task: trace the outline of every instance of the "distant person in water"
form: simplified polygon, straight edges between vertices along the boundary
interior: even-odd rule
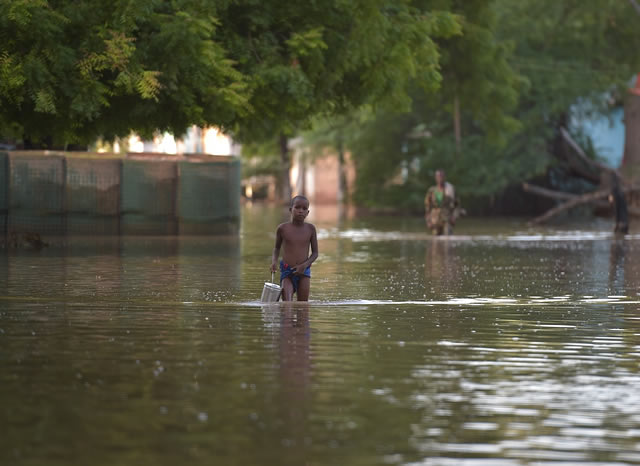
[[[456,198],[454,186],[446,181],[444,170],[438,169],[435,173],[435,177],[436,185],[430,187],[425,197],[425,217],[427,228],[431,231],[433,235],[449,235],[453,233],[453,227],[460,212]]]
[[[279,265],[281,275],[280,280],[283,301],[292,301],[295,292],[298,301],[308,301],[310,288],[310,266],[318,258],[318,247],[316,229],[314,225],[304,222],[309,213],[309,200],[303,196],[294,196],[291,201],[289,209],[291,216],[291,221],[277,226],[275,246],[273,251],[271,269],[272,273],[277,270],[281,247],[285,247]]]

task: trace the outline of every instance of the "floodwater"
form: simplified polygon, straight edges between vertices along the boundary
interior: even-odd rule
[[[276,225],[287,217],[283,209],[245,206],[240,235],[227,237],[137,238],[72,238],[38,251],[0,252],[0,465],[473,465],[640,465],[640,236],[614,239],[609,222],[530,229],[520,220],[462,220],[453,238],[434,239],[426,235],[420,218],[338,219],[334,209],[318,209],[308,218],[318,226],[320,257],[312,269],[311,302],[261,306],[258,300],[268,272]]]

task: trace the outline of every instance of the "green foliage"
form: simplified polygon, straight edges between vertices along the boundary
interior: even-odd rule
[[[279,134],[291,135],[318,114],[330,115],[369,102],[385,101],[408,107],[407,84],[415,78],[426,88],[434,88],[440,80],[438,69],[439,56],[435,39],[459,33],[458,19],[447,10],[439,10],[408,0],[329,0],[289,3],[273,0],[175,0],[170,2],[154,0],[84,0],[0,0],[0,131],[5,132],[17,122],[23,135],[32,141],[53,139],[53,143],[90,142],[100,135],[108,140],[135,130],[145,137],[160,129],[180,134],[190,124],[216,124],[247,140],[260,140]]]
[[[14,92],[24,84],[25,78],[22,69],[18,64],[18,59],[7,52],[3,51],[0,55],[0,95],[5,96],[9,100],[15,102],[19,100],[19,98]]]
[[[335,0],[284,4],[274,0],[245,0],[233,2],[220,18],[222,24],[232,26],[225,28],[223,41],[241,71],[251,78],[252,91],[250,102],[253,113],[236,128],[236,136],[246,141],[266,139],[283,134],[290,136],[300,129],[307,128],[312,118],[318,114],[333,115],[366,103],[391,102],[395,105],[408,106],[407,85],[416,78],[426,87],[435,87],[440,79],[437,67],[439,56],[434,38],[450,36],[459,32],[459,26],[455,17],[446,11],[436,11],[418,7],[412,1],[368,0],[353,1]]]
[[[437,44],[441,60],[439,87],[427,86],[415,78],[407,96],[410,104],[407,112],[402,107],[378,106],[366,121],[359,121],[357,131],[348,130],[345,144],[354,156],[357,168],[356,202],[367,205],[391,205],[414,210],[422,209],[425,190],[433,183],[433,172],[438,168],[445,168],[460,187],[459,194],[466,195],[465,186],[474,186],[474,193],[489,193],[499,189],[526,169],[539,170],[528,163],[498,170],[492,165],[500,162],[508,141],[521,126],[511,113],[517,104],[518,93],[526,87],[526,79],[514,72],[507,61],[511,48],[509,43],[498,40],[494,32],[496,17],[487,0],[461,2],[441,1],[428,3],[433,7],[449,10],[461,23],[461,34],[438,39]],[[453,130],[454,99],[460,101],[463,138],[459,152],[454,143]],[[326,127],[320,126],[315,132],[326,132]],[[487,164],[486,170],[477,166]]]
[[[433,171],[443,167],[462,198],[484,197],[500,192],[508,186],[544,172],[555,163],[550,147],[559,125],[566,126],[571,109],[579,102],[591,112],[608,111],[612,97],[619,102],[626,93],[629,78],[640,70],[640,35],[637,31],[640,19],[629,3],[612,0],[558,1],[550,0],[470,0],[463,2],[443,0],[428,3],[433,8],[447,10],[460,20],[461,34],[438,40],[442,81],[438,90],[430,93],[416,84],[410,94],[412,104],[407,112],[380,108],[347,143],[354,156],[358,170],[356,202],[368,205],[391,205],[420,210],[424,193],[433,182]],[[460,148],[456,146],[454,132],[454,101],[459,101],[461,136]],[[401,185],[396,184],[403,167],[407,173]],[[586,148],[592,147],[586,136],[582,138]]]
[[[52,139],[54,144],[91,141],[101,135],[108,139],[128,134],[133,129],[147,136],[158,130],[168,130],[180,134],[191,124],[215,124],[229,127],[249,111],[249,79],[240,72],[217,39],[216,4],[207,2],[186,0],[167,2],[148,0],[82,1],[0,0],[0,132],[19,132],[32,141]]]
[[[275,176],[279,173],[280,165],[279,149],[274,138],[266,141],[248,143],[243,145],[242,154],[243,163],[242,164],[242,177],[247,178],[251,176],[270,175]]]

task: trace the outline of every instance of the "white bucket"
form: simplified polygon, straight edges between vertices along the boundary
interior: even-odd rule
[[[264,285],[261,297],[261,302],[277,302],[280,297],[281,291],[281,287],[275,283],[265,282]],[[273,281],[274,275],[272,272],[271,280]]]

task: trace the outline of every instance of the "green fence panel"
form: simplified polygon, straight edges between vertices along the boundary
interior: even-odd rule
[[[122,167],[121,196],[121,232],[125,234],[177,234],[176,200],[177,166],[175,161],[160,161],[124,160]]]
[[[10,154],[9,159],[9,191],[8,195],[9,223],[8,229],[17,232],[28,232],[42,234],[59,234],[65,232],[65,202],[64,189],[66,165],[65,158],[60,156],[42,156],[20,155]]]
[[[241,175],[241,163],[239,159],[236,159],[230,163],[229,174],[229,183],[228,187],[231,218],[239,221],[241,212],[241,194],[242,190]]]
[[[236,158],[210,160],[194,159],[180,162],[154,159],[123,159],[108,157],[57,154],[0,152],[0,232],[52,234],[69,233],[96,234],[138,234],[161,235],[181,233],[188,234],[226,233],[238,230],[240,213],[240,161]]]
[[[179,169],[180,177],[178,189],[178,209],[180,225],[180,233],[187,234],[201,234],[233,231],[237,229],[240,212],[239,196],[240,190],[240,173],[239,160],[232,159],[228,162],[179,162]]]
[[[7,152],[0,152],[0,234],[6,234],[8,230],[8,212],[9,204],[8,206],[9,183],[9,160]]]
[[[119,234],[120,212],[120,184],[122,165],[122,161],[115,159],[98,160],[92,159],[71,158],[67,159],[66,183],[67,231],[71,233],[86,233]]]

